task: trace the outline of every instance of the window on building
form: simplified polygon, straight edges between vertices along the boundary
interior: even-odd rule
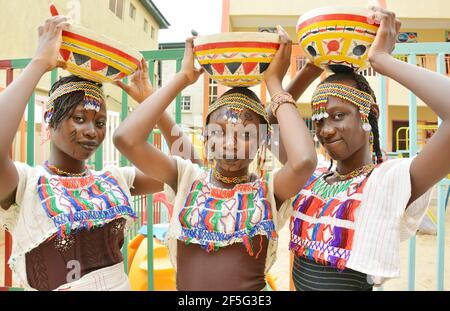
[[[147,34],[148,30],[148,22],[144,17],[144,30]]]
[[[218,89],[218,85],[216,81],[210,78],[209,81],[209,105],[217,99]]]
[[[154,39],[155,37],[155,29],[152,25],[151,27],[151,38]]]
[[[115,12],[116,4],[116,0],[110,0],[109,3],[109,8],[114,14]]]
[[[109,8],[115,15],[121,19],[122,19],[123,15],[124,0],[110,0],[109,3]]]
[[[136,10],[135,6],[131,3],[130,4],[129,14],[132,19],[135,19],[136,17]]]
[[[189,112],[191,109],[191,96],[182,96],[181,99],[181,110],[185,112]]]
[[[157,79],[153,80],[156,81],[157,81],[157,85],[159,88],[162,87],[162,61],[156,61],[155,63],[158,69],[157,70]]]

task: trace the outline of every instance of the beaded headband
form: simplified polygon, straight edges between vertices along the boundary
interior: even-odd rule
[[[260,116],[264,118],[268,125],[270,130],[271,128],[268,116],[263,106],[260,102],[256,101],[245,95],[237,93],[231,94],[222,96],[209,106],[207,116],[208,117],[215,111],[221,107],[226,106],[231,108],[232,112],[227,112],[227,116],[233,120],[238,118],[238,115],[242,110],[244,108],[248,109],[254,112]]]
[[[83,81],[77,82],[70,82],[63,85],[58,88],[51,94],[49,99],[46,104],[45,117],[45,122],[49,123],[53,115],[54,109],[54,102],[59,98],[64,95],[77,91],[83,91],[85,95],[83,100],[84,108],[87,110],[95,110],[96,112],[100,111],[100,105],[105,102],[103,91],[95,83],[91,82]]]
[[[337,97],[350,102],[358,108],[359,110],[364,129],[367,130],[370,126],[368,119],[371,107],[374,101],[371,95],[350,86],[334,83],[325,83],[318,86],[313,95],[311,103],[313,112],[312,115],[312,120],[320,120],[328,117],[328,113],[326,112],[326,108],[329,96]]]

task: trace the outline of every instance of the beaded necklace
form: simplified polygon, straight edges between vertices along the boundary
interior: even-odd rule
[[[372,171],[375,166],[375,164],[371,163],[358,168],[357,168],[349,173],[345,174],[340,174],[339,172],[335,171],[334,174],[338,180],[339,179],[341,181],[345,181],[345,180],[353,178],[358,176],[362,174],[367,174],[371,171]]]
[[[222,182],[226,184],[237,184],[245,182],[247,182],[249,178],[247,175],[242,176],[238,176],[230,177],[224,176],[219,172],[215,169],[213,171],[213,177],[217,180]]]
[[[44,164],[49,170],[56,174],[61,176],[76,177],[82,177],[87,175],[88,171],[88,167],[86,166],[84,170],[80,173],[71,173],[60,169],[54,165],[48,163],[50,162],[46,161]]]

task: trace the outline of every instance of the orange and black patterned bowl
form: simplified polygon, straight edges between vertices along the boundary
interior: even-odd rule
[[[231,87],[243,86],[248,87],[256,85],[262,81],[264,72],[268,67],[279,47],[279,35],[274,33],[252,32],[229,32],[197,37],[194,41],[194,51],[198,61],[209,74],[211,78],[223,85]]]
[[[128,48],[123,45],[89,30],[79,26],[70,26],[69,31],[63,31],[62,38],[62,44],[60,50],[59,60],[65,62],[65,69],[74,74],[90,80],[102,83],[120,80],[136,71],[143,56],[138,52]]]

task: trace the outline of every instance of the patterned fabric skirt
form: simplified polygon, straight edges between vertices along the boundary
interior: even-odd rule
[[[314,261],[304,258],[305,257],[294,256],[294,259],[292,275],[294,285],[297,291],[371,291],[373,288],[373,284],[368,283],[366,274],[349,269],[345,269],[340,271],[333,267],[319,264]]]

